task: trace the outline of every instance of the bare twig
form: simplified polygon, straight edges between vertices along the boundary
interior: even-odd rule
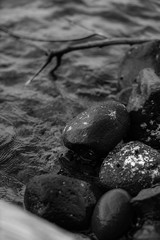
[[[61,63],[62,56],[68,53],[73,51],[86,49],[98,47],[104,47],[114,45],[128,45],[141,44],[146,42],[158,40],[159,39],[145,38],[147,39],[127,38],[115,38],[115,39],[108,40],[110,39],[102,40],[100,40],[84,43],[72,45],[71,44],[64,47],[58,50],[54,51],[53,51],[49,54],[47,59],[45,63],[31,79],[26,82],[26,86],[27,85],[39,75],[47,66],[51,62],[53,58],[56,58],[57,62],[56,65],[52,71],[54,73],[55,70],[57,70]]]
[[[19,34],[14,33],[6,28],[1,26],[0,27],[0,31],[3,32],[16,39],[25,40],[31,41],[42,42],[75,42],[83,40],[86,40],[98,35],[99,34],[93,33],[91,34],[80,38],[70,39],[64,40],[66,39],[48,39],[40,38],[30,37]]]
[[[40,69],[33,77],[34,78],[29,79],[26,83],[25,85],[31,84],[30,83],[35,77],[36,79],[36,75],[37,77],[43,70],[43,68],[44,70],[46,66],[52,61],[52,57],[50,53],[49,55],[46,62],[45,63]]]

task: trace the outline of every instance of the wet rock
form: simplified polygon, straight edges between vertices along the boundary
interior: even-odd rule
[[[132,239],[135,240],[160,240],[160,222],[145,222],[141,229],[140,229],[134,234]]]
[[[143,221],[147,220],[158,221],[156,220],[160,221],[160,186],[158,185],[154,187],[141,190],[137,196],[133,198],[132,198],[131,202],[135,209],[137,213],[137,216],[143,220]]]
[[[160,78],[156,75],[152,69],[143,69],[139,74],[133,87],[132,93],[129,99],[129,102],[127,108],[130,114],[131,121],[131,125],[128,137],[128,140],[138,140],[143,142],[153,147],[153,148],[160,149],[160,93]]]
[[[100,195],[99,191],[92,185],[84,181],[79,180],[72,178],[60,175],[56,175],[46,174],[47,175],[36,176],[27,184],[25,193],[24,198],[24,204],[26,209],[35,214],[46,219],[51,222],[55,223],[60,226],[66,229],[73,230],[80,230],[88,228],[93,210],[96,203]]]
[[[130,201],[131,198],[127,192],[122,189],[113,189],[104,194],[99,200],[94,210],[92,218],[92,229],[95,234],[99,240],[115,240],[122,236],[129,228],[131,224],[132,220],[132,210],[131,206]]]
[[[144,188],[148,188],[153,184],[160,181],[160,155],[157,150],[153,149],[149,146],[137,141],[138,142],[133,142],[133,141],[116,148],[111,152],[109,154],[104,160],[101,166],[99,175],[100,181],[103,187],[107,190],[107,189],[120,188],[124,189],[134,197],[138,192]]]
[[[151,42],[150,42],[131,47],[127,53],[126,54],[119,68],[119,77],[118,75],[119,81],[119,88],[122,89],[126,88],[131,86],[137,76],[142,69],[146,68],[150,68],[154,69],[155,73],[160,76],[160,41],[153,41]]]
[[[112,150],[122,139],[126,134],[127,130],[128,132],[130,122],[128,113],[124,105],[115,101],[108,101],[108,102],[97,104],[89,108],[85,111],[80,114],[68,123],[64,129],[62,138],[65,146],[70,149],[78,152],[83,151],[93,151],[99,155],[97,156],[106,156],[110,150]]]

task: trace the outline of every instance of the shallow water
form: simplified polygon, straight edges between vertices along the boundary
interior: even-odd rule
[[[2,31],[0,31],[0,47],[1,51],[0,64],[0,105],[1,119],[6,119],[9,129],[14,128],[15,138],[8,138],[6,132],[7,149],[7,153],[2,153],[0,148],[0,199],[2,199],[22,205],[25,185],[33,175],[51,172],[58,172],[60,168],[56,158],[62,149],[61,134],[66,122],[95,101],[102,101],[114,98],[116,92],[118,67],[128,46],[113,46],[100,49],[81,50],[67,54],[63,57],[62,64],[56,73],[57,77],[56,82],[54,76],[50,74],[55,64],[54,60],[29,86],[25,86],[25,82],[37,71],[44,62],[46,58],[45,51],[57,49],[65,45],[65,43],[47,43],[15,39]],[[101,0],[97,1],[93,0],[44,0],[0,0],[0,25],[15,33],[31,37],[50,39],[73,39],[87,36],[94,33],[101,34],[109,38],[116,37],[160,37],[160,2],[156,0],[145,1],[141,0],[132,2],[129,0]],[[0,134],[4,134],[2,130]]]

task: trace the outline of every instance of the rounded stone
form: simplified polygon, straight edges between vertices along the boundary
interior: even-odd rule
[[[60,175],[44,174],[46,175],[37,176],[31,179],[29,183],[27,184],[24,196],[24,205],[26,209],[35,214],[66,229],[71,230],[78,230],[87,229],[89,225],[92,213],[95,205],[100,195],[98,190],[90,184],[84,181]]]
[[[158,151],[140,142],[136,141],[132,141],[128,143],[114,149],[114,151],[110,152],[108,156],[104,160],[102,163],[99,174],[100,181],[102,185],[105,189],[121,188],[126,190],[133,196],[137,195],[143,188],[147,188],[153,186],[151,185],[160,181],[160,155]]]
[[[123,138],[126,134],[129,128],[130,122],[128,113],[126,107],[122,104],[118,102],[114,101],[107,101],[107,102],[96,104],[92,106],[85,111],[81,113],[67,124],[63,132],[62,137],[64,145],[68,148],[72,150],[79,151],[83,150],[87,151],[92,150],[102,156],[106,156]]]
[[[126,233],[130,226],[132,221],[132,209],[130,204],[130,200],[131,198],[127,192],[121,189],[113,189],[104,194],[99,200],[94,210],[92,218],[92,229],[95,234],[99,240],[115,240],[122,236],[125,232]]]

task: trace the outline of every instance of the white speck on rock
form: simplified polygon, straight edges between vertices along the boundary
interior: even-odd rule
[[[85,186],[84,183],[81,183],[81,186],[84,187]]]
[[[140,125],[142,129],[143,128],[146,128],[147,126],[147,124],[145,122]]]
[[[146,142],[149,142],[151,139],[151,137],[147,137]]]
[[[150,135],[153,136],[154,136],[159,139],[160,137],[160,124],[157,124],[157,128],[156,129],[151,131]]]
[[[151,174],[153,180],[157,175],[160,175],[158,167],[156,170],[155,168],[152,172],[152,176]]]
[[[113,119],[115,120],[116,118],[116,111],[109,110],[109,111],[108,115]]]
[[[154,121],[152,120],[150,120],[150,124],[153,125],[154,123]]]
[[[124,162],[124,167],[128,166],[126,165],[132,165],[130,166],[135,167],[137,164],[143,166],[145,165],[145,161],[142,155],[140,154],[137,156],[132,155],[127,157]]]
[[[72,129],[71,125],[67,130],[68,131],[70,131]]]

